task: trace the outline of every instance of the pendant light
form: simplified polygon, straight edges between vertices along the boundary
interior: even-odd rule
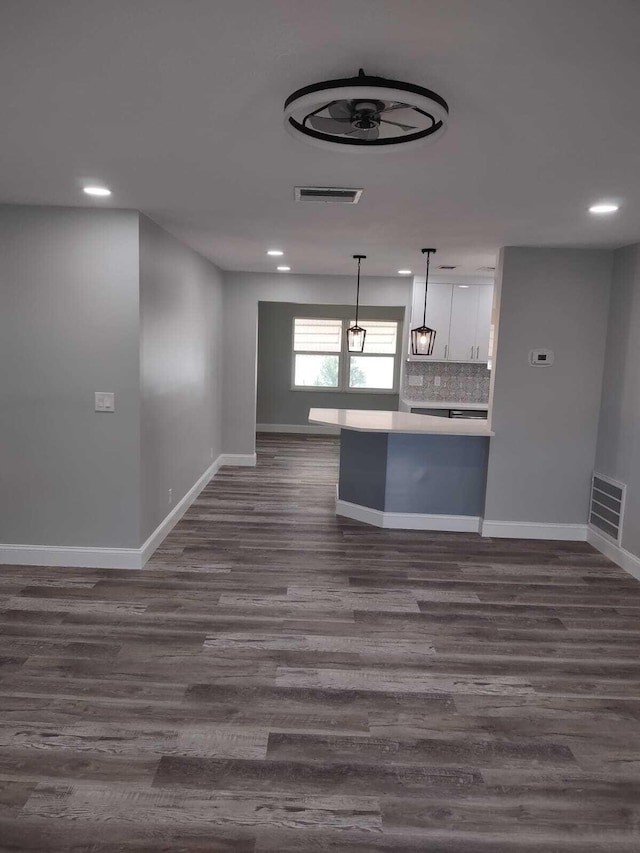
[[[426,317],[427,295],[429,273],[430,259],[431,254],[435,253],[437,249],[431,248],[423,248],[422,253],[427,255],[423,320],[422,326],[415,328],[411,330],[411,351],[413,355],[429,356],[432,355],[436,336],[436,331],[426,326]]]
[[[366,259],[365,255],[354,255],[353,258],[357,260],[357,284],[356,299],[355,324],[351,327],[347,329],[347,337],[348,351],[362,353],[364,350],[366,330],[358,325],[359,301],[360,280],[361,264],[361,260]]]

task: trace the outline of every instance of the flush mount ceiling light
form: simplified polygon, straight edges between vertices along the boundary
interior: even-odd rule
[[[615,212],[619,210],[619,205],[615,203],[611,202],[603,202],[594,204],[589,207],[589,212],[593,214],[610,214]]]
[[[285,253],[281,250],[275,249],[269,249],[271,250],[267,250],[267,255],[277,257],[283,256],[284,254]]]
[[[347,347],[349,352],[363,352],[364,348],[366,334],[366,330],[358,325],[359,301],[360,280],[361,264],[361,260],[366,259],[365,255],[354,255],[353,257],[357,262],[357,282],[356,299],[355,322],[353,326],[347,329]]]
[[[427,255],[424,307],[423,314],[423,322],[421,326],[411,330],[411,350],[413,355],[417,355],[428,356],[432,355],[435,342],[436,331],[426,326],[426,318],[427,296],[430,261],[430,256],[437,251],[433,248],[423,248],[422,253]]]
[[[111,190],[102,186],[90,185],[83,188],[84,193],[88,195],[102,197],[106,197],[111,195]]]
[[[283,272],[287,272],[291,270],[291,267],[282,265],[281,266],[277,266],[277,271]]]
[[[283,108],[286,128],[295,135],[315,144],[337,150],[352,150],[361,151],[366,149],[395,150],[413,143],[421,142],[442,132],[449,114],[448,104],[440,95],[421,86],[369,75],[360,69],[358,76],[327,81],[303,87],[288,97]]]
[[[398,274],[401,275],[411,275],[412,273],[412,271],[408,269],[400,269],[402,270],[398,270]]]

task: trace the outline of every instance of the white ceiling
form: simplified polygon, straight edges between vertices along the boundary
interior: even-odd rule
[[[0,201],[11,202],[139,208],[225,269],[272,271],[278,261],[264,255],[268,247],[282,247],[294,272],[350,274],[354,252],[367,254],[366,274],[389,275],[402,266],[421,271],[421,246],[438,246],[437,263],[458,263],[465,274],[492,262],[500,245],[617,246],[640,240],[640,3],[631,0],[120,0],[2,0],[0,43]],[[450,127],[439,140],[405,152],[337,152],[318,149],[289,135],[282,125],[282,101],[294,90],[312,82],[355,74],[361,65],[367,72],[432,87],[451,103]],[[365,187],[358,206],[295,204],[292,189],[298,184]],[[614,217],[594,218],[585,208],[599,198],[618,198],[623,206]],[[114,192],[108,201],[90,200],[79,191],[85,178],[104,181]]]

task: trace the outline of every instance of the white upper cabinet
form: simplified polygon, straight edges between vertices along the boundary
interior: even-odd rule
[[[426,325],[436,331],[433,354],[429,356],[411,356],[411,341],[409,337],[409,350],[410,358],[422,361],[439,361],[447,359],[449,340],[449,331],[451,312],[452,288],[450,284],[430,284],[428,288],[427,299]],[[423,322],[424,310],[424,278],[421,283],[414,283],[413,294],[411,329],[421,326]]]
[[[478,293],[478,308],[476,328],[476,359],[482,362],[488,361],[489,355],[490,333],[492,316],[493,300],[493,285],[487,284],[479,285],[474,288]]]
[[[451,319],[449,339],[450,343],[448,359],[455,361],[470,361],[475,360],[476,346],[476,331],[478,307],[477,286],[468,286],[454,285],[453,289]]]
[[[488,358],[493,292],[493,284],[466,285],[443,283],[430,283],[428,290],[426,325],[436,330],[434,353],[428,357],[411,355],[409,341],[409,359],[423,361],[486,362]],[[411,328],[422,325],[424,303],[424,279],[414,279]]]

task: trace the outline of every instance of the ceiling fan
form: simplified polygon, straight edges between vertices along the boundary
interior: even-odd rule
[[[311,141],[339,148],[346,147],[360,148],[367,147],[390,148],[425,139],[442,130],[449,111],[446,101],[435,93],[420,86],[368,75],[361,68],[357,76],[315,84],[296,91],[285,101],[285,121],[289,130]]]

